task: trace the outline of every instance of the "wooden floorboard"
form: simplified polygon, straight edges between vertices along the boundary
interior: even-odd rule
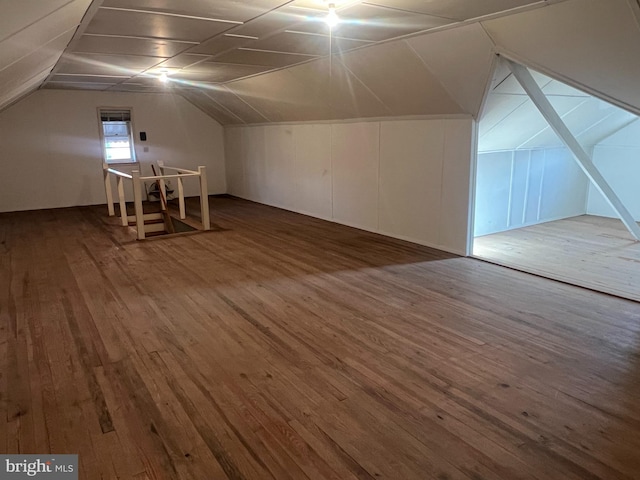
[[[640,301],[640,243],[633,240],[630,234],[620,220],[611,218],[584,215],[479,237],[474,240],[474,256],[499,264],[629,299]]]
[[[107,217],[105,206],[0,214],[0,453],[79,453],[81,479],[270,479],[401,480],[640,479],[640,304],[488,264],[233,198],[210,198],[213,232],[136,242],[134,231]],[[189,210],[196,216],[198,203],[189,202]]]

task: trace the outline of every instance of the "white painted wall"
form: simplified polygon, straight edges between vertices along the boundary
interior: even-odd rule
[[[152,175],[150,164],[162,159],[166,164],[193,167],[204,164],[208,171],[209,193],[226,193],[223,130],[219,124],[179,96],[167,94],[113,93],[84,91],[40,90],[0,113],[0,211],[14,211],[106,203],[102,175],[102,156],[97,111],[97,107],[132,107],[137,158],[142,163],[142,175]],[[186,195],[198,195],[197,180],[185,180]],[[139,131],[147,131],[148,142],[139,142]],[[145,145],[150,150],[144,153]]]
[[[593,159],[594,163],[634,217],[636,221],[640,221],[640,119],[631,124],[597,145],[593,151]],[[587,214],[619,218],[599,191],[590,184],[587,209]]]
[[[550,148],[545,149],[487,152],[478,154],[475,208],[474,235],[479,236],[574,216],[585,214],[589,181],[566,148]]]
[[[465,255],[467,246],[470,173],[473,121],[469,119],[440,119],[347,123],[292,124],[284,125],[233,127],[225,127],[225,139],[229,193],[240,197],[398,238]]]

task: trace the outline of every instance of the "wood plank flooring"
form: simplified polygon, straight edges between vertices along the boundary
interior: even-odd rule
[[[475,238],[473,255],[499,264],[629,299],[640,301],[640,242],[635,242],[620,220],[594,216],[585,215]]]
[[[106,217],[105,206],[0,214],[0,452],[79,453],[81,479],[241,479],[542,480],[639,479],[640,470],[640,304],[572,287],[472,259],[458,258],[434,250],[232,198],[211,198],[211,217],[219,231],[136,243],[132,233]]]

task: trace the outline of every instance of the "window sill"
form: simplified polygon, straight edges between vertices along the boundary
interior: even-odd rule
[[[110,166],[134,166],[140,164],[136,161],[119,162],[109,161],[105,161],[106,164]]]

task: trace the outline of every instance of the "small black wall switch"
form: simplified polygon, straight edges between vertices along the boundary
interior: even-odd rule
[[[145,141],[147,140],[147,136],[146,132],[141,131],[139,134],[140,138],[140,141]]]

